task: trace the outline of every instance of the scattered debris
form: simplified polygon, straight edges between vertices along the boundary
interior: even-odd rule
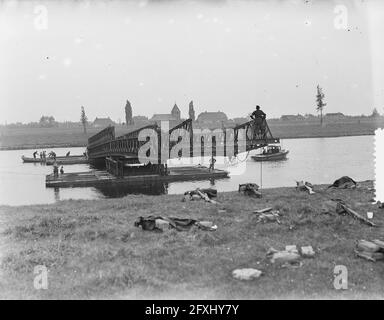
[[[166,230],[171,228],[171,226],[169,222],[163,219],[155,219],[155,227],[161,230]]]
[[[244,195],[251,196],[259,198],[263,197],[262,196],[261,192],[258,191],[259,187],[257,184],[253,183],[248,183],[244,184],[239,184],[239,188],[238,190],[239,194],[241,191]]]
[[[250,268],[246,268],[242,269],[237,269],[232,272],[232,276],[237,279],[242,280],[252,280],[261,276],[262,275],[262,271],[256,269]]]
[[[283,251],[279,251],[273,248],[270,248],[267,253],[267,257],[269,258],[272,263],[277,263],[285,265],[288,264],[301,265],[300,261],[302,257],[303,258],[311,258],[315,256],[315,252],[311,246],[305,246],[301,247],[299,251],[296,245],[287,245]]]
[[[146,217],[140,217],[134,222],[134,226],[137,227],[141,226],[143,230],[160,232],[165,230],[174,228],[179,231],[186,231],[190,230],[193,226],[197,226],[199,228],[203,230],[211,231],[215,231],[218,227],[209,221],[198,221],[193,219],[177,218],[172,217],[150,216]]]
[[[268,222],[276,222],[279,224],[281,223],[279,219],[280,215],[280,212],[277,210],[273,210],[265,213],[258,214],[258,219],[256,223],[263,222],[263,223]]]
[[[299,252],[296,245],[289,245],[285,247],[285,251],[292,252],[292,253],[296,253],[298,254]]]
[[[380,251],[380,249],[381,249],[379,245],[373,242],[364,240],[359,240],[356,245],[356,246],[359,251],[363,251],[374,252]]]
[[[374,243],[380,247],[380,249],[384,250],[384,241],[383,241],[376,239],[372,241],[374,242],[372,243]]]
[[[211,199],[206,193],[204,193],[197,189],[198,190],[196,190],[199,196],[206,201],[214,204],[218,203],[216,201]]]
[[[376,224],[370,221],[359,214],[350,208],[346,206],[345,202],[339,199],[332,199],[332,200],[337,202],[336,209],[336,213],[340,214],[344,214],[346,213],[363,222],[371,226],[377,226]]]
[[[270,248],[267,253],[267,257],[269,258],[272,263],[282,264],[286,264],[286,263],[290,264],[294,264],[299,262],[301,257],[298,253],[288,251],[284,250],[285,251],[279,251],[273,248]]]
[[[358,256],[368,260],[371,261],[375,262],[379,260],[384,260],[384,242],[380,240],[366,241],[368,240],[360,240],[358,241],[357,241],[355,253]]]
[[[313,246],[304,246],[302,247],[301,248],[301,256],[307,258],[311,258],[315,256],[315,252],[312,247]]]
[[[200,229],[210,231],[215,231],[217,228],[218,227],[211,222],[209,221],[197,221],[196,224]]]
[[[296,190],[301,191],[308,191],[309,194],[314,194],[315,192],[313,190],[313,185],[310,183],[306,181],[296,181]]]
[[[268,222],[275,221],[279,223],[280,223],[279,219],[278,218],[280,217],[280,213],[279,210],[272,210],[272,207],[267,207],[267,208],[256,210],[253,213],[257,215],[258,215],[258,219],[257,223],[260,222]]]
[[[347,176],[344,176],[334,181],[334,183],[327,188],[330,188],[332,187],[337,188],[344,188],[342,189],[351,188],[356,188],[357,184],[353,179]]]
[[[256,210],[252,213],[260,214],[268,212],[272,210],[273,208],[271,207],[267,207],[267,208]]]
[[[194,201],[203,199],[208,202],[210,202],[215,204],[218,203],[214,200],[211,199],[217,197],[217,190],[211,188],[205,189],[201,189],[197,188],[196,190],[190,191],[185,192],[182,201]]]
[[[384,253],[380,252],[363,252],[355,251],[356,255],[362,258],[364,258],[370,261],[376,262],[376,261],[380,260],[384,260]]]

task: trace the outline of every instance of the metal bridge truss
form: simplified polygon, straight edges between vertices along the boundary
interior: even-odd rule
[[[145,142],[138,139],[141,131],[148,129],[155,131],[157,136],[158,150],[158,155],[154,155],[154,163],[161,163],[161,157],[162,139],[168,139],[167,147],[169,156],[172,148],[182,139],[179,135],[179,141],[169,141],[171,134],[176,130],[183,129],[188,132],[190,141],[189,142],[190,147],[189,154],[185,155],[179,152],[178,156],[193,157],[194,151],[194,146],[197,142],[194,136],[192,121],[193,120],[189,119],[170,129],[166,134],[162,133],[161,128],[156,124],[146,126],[115,138],[115,132],[114,127],[108,127],[88,139],[88,147],[87,145],[88,158],[91,160],[116,157],[123,158],[133,163],[137,163],[140,148],[150,140],[148,136]],[[271,132],[265,120],[261,122],[250,121],[232,128],[224,128],[218,142],[215,135],[211,137],[210,146],[212,147],[211,154],[204,154],[205,149],[204,144],[208,142],[207,137],[201,136],[201,155],[215,155],[220,154],[225,156],[231,154],[236,155],[241,152],[248,151],[260,148],[272,143],[279,143],[279,139],[273,137]],[[245,133],[242,135],[238,134],[241,132]]]

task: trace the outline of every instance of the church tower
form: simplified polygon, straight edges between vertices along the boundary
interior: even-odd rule
[[[195,113],[193,103],[193,102],[192,100],[189,104],[189,118],[193,121],[195,121]]]
[[[126,125],[131,125],[133,124],[133,120],[132,118],[133,114],[131,105],[129,101],[127,100],[126,102],[125,111]]]
[[[172,107],[171,115],[172,113],[172,116],[174,116],[176,120],[180,120],[181,117],[180,110],[175,102],[173,109]]]

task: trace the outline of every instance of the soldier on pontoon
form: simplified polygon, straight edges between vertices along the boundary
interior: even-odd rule
[[[256,108],[256,110],[252,113],[250,117],[254,120],[255,128],[255,133],[258,134],[264,135],[265,131],[264,133],[265,129],[264,122],[266,118],[266,114],[261,110],[259,105],[257,105]]]

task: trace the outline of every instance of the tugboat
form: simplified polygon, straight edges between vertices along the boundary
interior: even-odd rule
[[[286,157],[289,151],[287,150],[281,149],[281,146],[270,145],[265,148],[264,147],[262,153],[255,155],[251,156],[252,159],[256,161],[273,161],[282,160],[286,159]]]

